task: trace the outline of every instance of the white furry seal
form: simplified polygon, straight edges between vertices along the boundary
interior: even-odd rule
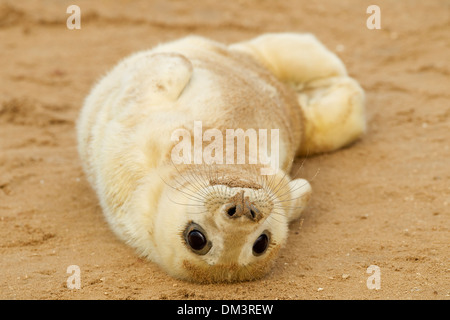
[[[137,53],[123,60],[96,85],[86,100],[78,122],[79,151],[87,177],[97,193],[106,218],[117,235],[144,256],[157,263],[170,274],[179,278],[200,282],[240,281],[260,278],[268,272],[279,250],[286,240],[289,222],[299,217],[311,193],[310,183],[302,179],[291,180],[288,174],[295,156],[335,150],[354,141],[365,131],[364,94],[357,82],[348,76],[343,63],[310,34],[264,34],[252,40],[227,46],[201,37],[192,36]],[[214,128],[224,132],[230,128],[279,129],[279,171],[273,176],[262,176],[258,170],[263,164],[173,165],[171,151],[175,144],[170,135],[179,127],[192,131],[194,121],[202,121],[204,128]]]

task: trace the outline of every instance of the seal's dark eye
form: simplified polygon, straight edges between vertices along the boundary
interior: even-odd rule
[[[266,251],[267,248],[269,243],[269,239],[266,233],[264,233],[260,235],[254,243],[253,246],[253,254],[256,256],[258,256],[262,254]]]
[[[196,250],[200,250],[204,248],[206,246],[207,242],[205,237],[200,231],[196,230],[191,230],[193,231],[190,231],[187,238],[189,246],[193,249]]]
[[[193,252],[200,255],[204,255],[209,252],[212,246],[211,241],[208,241],[206,233],[202,227],[194,222],[190,222],[184,231],[183,234],[186,244]]]

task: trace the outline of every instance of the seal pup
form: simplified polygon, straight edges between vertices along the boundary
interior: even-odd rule
[[[292,179],[289,175],[294,157],[336,150],[357,140],[365,130],[364,93],[358,82],[349,77],[341,60],[310,34],[271,33],[243,42],[227,45],[198,36],[190,36],[133,54],[120,62],[96,84],[86,99],[77,124],[80,157],[87,177],[97,194],[107,221],[117,236],[137,250],[138,254],[156,263],[173,277],[198,282],[231,282],[257,279],[268,273],[280,249],[286,242],[289,223],[299,217],[311,194],[311,187],[305,179]],[[198,121],[215,132],[225,134],[228,128],[279,130],[277,155],[279,160],[273,174],[263,176],[260,170],[270,168],[268,163],[205,163],[201,157],[197,163],[173,163],[173,151],[179,142],[171,138],[181,128],[195,136],[194,124]],[[204,150],[213,139],[203,136],[201,146]],[[247,161],[251,144],[246,144],[245,149]],[[223,140],[223,147],[230,146]],[[189,160],[193,156],[183,154]]]

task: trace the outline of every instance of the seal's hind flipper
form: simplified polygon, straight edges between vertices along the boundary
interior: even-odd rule
[[[348,76],[345,66],[339,58],[330,51],[311,34],[279,33],[269,33],[251,40],[231,45],[230,48],[250,55],[257,61],[271,71],[278,79],[294,88],[297,92],[299,104],[305,117],[304,129],[305,135],[302,142],[297,151],[297,155],[304,155],[335,150],[356,140],[365,130],[364,99],[364,92],[357,82]]]
[[[311,34],[281,33],[268,33],[255,38],[251,40],[230,45],[230,48],[250,54],[259,62],[273,73],[277,78],[286,83],[298,84],[322,78],[337,76],[346,76],[347,72],[345,67],[340,59],[330,51]]]
[[[306,83],[298,93],[298,100],[305,116],[304,131],[304,140],[296,154],[303,155],[332,151],[349,144],[357,139],[365,132],[366,126],[364,104],[364,93],[362,89],[356,81],[349,77],[334,77],[313,81]]]

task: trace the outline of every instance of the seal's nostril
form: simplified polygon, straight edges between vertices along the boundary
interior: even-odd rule
[[[254,219],[256,215],[256,213],[252,210],[250,210],[250,212],[252,219]]]
[[[236,213],[236,206],[233,206],[227,210],[227,214],[231,217],[232,216]]]

